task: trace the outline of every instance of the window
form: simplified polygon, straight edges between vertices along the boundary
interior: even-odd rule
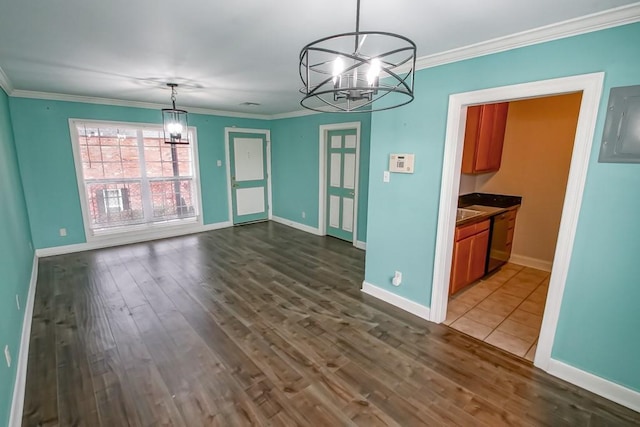
[[[128,231],[132,228],[147,228],[161,224],[183,224],[198,221],[199,189],[195,172],[194,149],[195,139],[191,128],[190,140],[194,142],[188,145],[177,145],[165,144],[161,126],[86,122],[71,120],[71,130],[74,137],[76,160],[80,189],[84,196],[83,207],[87,227],[91,235]]]

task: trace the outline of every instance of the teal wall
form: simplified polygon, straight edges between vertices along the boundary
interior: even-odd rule
[[[336,114],[317,114],[293,118],[275,120],[271,121],[272,161],[273,215],[313,227],[318,227],[319,177],[319,125],[361,121],[361,133],[357,240],[366,242],[368,194],[370,134],[371,114]],[[306,214],[306,218],[302,218],[303,210]]]
[[[416,72],[416,100],[405,107],[373,114],[372,125],[367,253],[365,281],[424,305],[430,305],[448,100],[450,94],[560,77],[605,71],[605,81],[579,222],[552,357],[640,392],[640,341],[637,337],[640,330],[640,285],[640,261],[640,224],[635,213],[640,211],[640,164],[601,164],[597,161],[610,87],[640,84],[640,23],[624,26],[427,69]],[[381,178],[391,152],[415,153],[415,175],[392,174],[391,183],[383,183]],[[390,284],[394,270],[403,271],[403,284],[397,288]]]
[[[36,248],[45,248],[86,242],[69,130],[68,118],[149,123],[161,123],[161,116],[158,110],[81,103],[20,98],[11,98],[10,102],[15,138],[27,204],[29,211],[33,241]],[[228,210],[224,138],[224,127],[269,129],[269,121],[196,114],[191,113],[189,117],[189,124],[197,128],[203,220],[207,224],[229,221]],[[59,237],[59,228],[67,228],[67,237]],[[217,159],[223,161],[220,168],[216,164]]]
[[[4,91],[0,88],[0,257],[0,425],[8,425],[20,345],[25,304],[27,299],[34,253],[32,246],[28,218],[16,154],[8,98]],[[4,347],[8,343],[13,361],[11,368],[7,367],[4,357]],[[21,303],[20,311],[16,305],[15,295],[19,295]]]

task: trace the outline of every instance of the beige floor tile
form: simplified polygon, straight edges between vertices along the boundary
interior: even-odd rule
[[[462,332],[481,340],[483,340],[492,332],[493,328],[474,321],[463,316],[451,324],[451,327]]]
[[[505,304],[499,301],[486,299],[476,306],[476,307],[489,312],[505,317],[507,317],[514,309],[513,307],[505,305]]]
[[[526,274],[540,277],[544,279],[550,276],[550,272],[549,272],[542,270],[536,269],[529,267],[524,267],[521,271]]]
[[[494,273],[461,292],[450,301],[447,318],[444,323],[451,327],[516,355],[532,361],[535,354],[549,282],[549,273],[513,264],[506,264]]]
[[[537,343],[536,341],[527,352],[524,357],[526,357],[524,358],[533,362],[537,348]]]
[[[485,288],[478,288],[477,286],[473,286],[463,292],[458,296],[454,299],[463,303],[473,307],[483,300],[493,292]]]
[[[519,338],[527,342],[531,345],[538,339],[539,329],[533,328],[514,321],[507,319],[498,326],[496,330]]]
[[[497,347],[521,357],[523,357],[531,347],[531,343],[521,339],[497,330],[494,330],[484,341]]]
[[[544,311],[544,304],[535,302],[528,300],[522,303],[518,308],[533,314],[542,315]]]
[[[456,299],[449,301],[447,309],[447,316],[444,322],[445,325],[449,325],[456,320],[472,307],[461,302]]]
[[[522,276],[518,274],[505,283],[505,286],[513,287],[517,287],[530,290],[530,292],[534,290],[542,283],[538,280],[532,280],[528,278]]]
[[[496,291],[484,300],[483,302],[497,303],[506,307],[510,308],[511,310],[515,309],[515,308],[526,299],[523,297],[519,297],[502,293],[499,293]]]
[[[484,289],[488,291],[492,292],[499,288],[503,285],[503,281],[499,280],[487,279],[486,280],[482,280],[476,285],[474,285],[478,288]]]
[[[526,326],[533,328],[540,329],[541,324],[542,320],[542,316],[517,308],[508,318],[509,320],[514,321]]]
[[[505,320],[505,316],[483,310],[477,307],[476,307],[465,313],[464,317],[492,328],[496,327]]]
[[[523,299],[529,296],[533,291],[527,287],[522,287],[522,286],[506,284],[496,291],[496,293],[507,294],[518,297],[523,298]]]
[[[546,302],[547,294],[547,288],[540,285],[528,296],[527,300],[533,301],[534,302],[543,304]]]

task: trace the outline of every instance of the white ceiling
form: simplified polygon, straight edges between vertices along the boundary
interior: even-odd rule
[[[270,115],[300,110],[298,59],[299,51],[306,43],[325,36],[355,30],[356,0],[222,0],[214,1],[192,0],[0,0],[0,67],[15,90],[33,91],[154,103],[169,103],[169,92],[160,85],[170,80],[191,86],[179,88],[178,106]],[[361,0],[361,30],[389,31],[407,36],[417,44],[418,57],[423,57],[634,3],[628,0],[386,0]],[[258,102],[261,106],[243,107],[242,102]]]

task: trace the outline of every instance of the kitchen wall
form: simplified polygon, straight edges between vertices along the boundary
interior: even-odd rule
[[[69,118],[149,123],[161,123],[161,116],[158,110],[138,108],[11,97],[10,105],[18,157],[21,170],[34,244],[36,248],[45,248],[86,242],[69,130]],[[225,161],[224,128],[234,126],[241,128],[270,129],[269,121],[198,114],[191,113],[189,117],[189,125],[197,127],[200,181],[202,196],[202,209],[204,225],[228,221],[227,182]],[[59,237],[59,230],[62,226],[67,229],[67,237]],[[222,166],[215,165],[217,160],[222,160]]]
[[[366,242],[368,193],[369,168],[370,126],[371,114],[315,114],[299,117],[271,121],[272,158],[273,215],[315,228],[319,227],[318,219],[319,187],[319,125],[349,122],[361,122],[360,161],[359,178],[357,240]],[[301,218],[304,210],[306,218]]]
[[[558,235],[578,116],[582,97],[580,93],[510,102],[501,165],[499,172],[477,175],[474,192],[515,195],[523,196],[523,202],[517,216],[512,253],[513,261],[517,263],[519,258],[525,265],[546,266],[550,270],[554,255]]]
[[[640,223],[632,213],[640,211],[640,166],[636,164],[604,164],[597,161],[610,87],[640,84],[640,22],[426,69],[416,72],[415,102],[401,108],[373,113],[372,126],[366,268],[365,279],[370,284],[424,306],[430,306],[447,111],[451,94],[567,76],[598,72],[605,72],[604,90],[600,105],[582,205],[552,355],[554,359],[640,392],[640,372],[636,358],[640,351],[640,340],[634,339],[640,326],[637,303],[640,299],[640,263],[636,260],[640,249]],[[415,174],[393,174],[389,183],[382,182],[383,171],[388,167],[389,154],[394,152],[415,153]],[[390,283],[395,269],[403,272],[403,283],[397,288]]]
[[[0,88],[0,194],[2,198],[0,205],[0,351],[0,425],[8,425],[16,374],[16,369],[19,355],[25,305],[29,287],[34,255],[26,208],[14,142],[8,98],[5,92]],[[5,362],[4,346],[8,344],[13,361],[10,368]],[[16,302],[16,294],[20,301],[20,309],[18,309]]]

